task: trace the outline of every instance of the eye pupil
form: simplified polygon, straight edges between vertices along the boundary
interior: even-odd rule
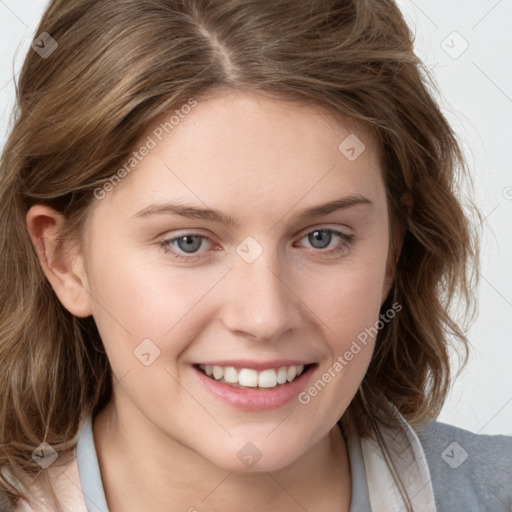
[[[201,245],[202,239],[194,235],[189,235],[181,237],[177,240],[178,245],[180,249],[186,252],[190,252],[191,253],[197,251]],[[182,242],[186,242],[183,245]]]
[[[328,246],[331,240],[332,234],[324,230],[317,230],[309,235],[309,241],[313,247],[318,248],[324,248]]]

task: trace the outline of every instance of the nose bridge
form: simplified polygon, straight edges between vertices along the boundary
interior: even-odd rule
[[[278,337],[292,326],[298,317],[293,295],[285,284],[285,276],[282,272],[283,264],[276,255],[276,250],[267,245],[263,251],[263,245],[256,246],[253,240],[248,240],[239,245],[234,260],[234,267],[230,277],[230,295],[224,313],[224,323],[230,330],[242,332],[246,335],[264,340],[271,340]]]

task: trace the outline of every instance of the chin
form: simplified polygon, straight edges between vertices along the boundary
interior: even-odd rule
[[[270,446],[268,442],[264,448],[260,445],[264,443],[263,439],[259,446],[257,441],[253,442],[249,441],[240,443],[240,446],[227,448],[219,452],[208,454],[204,453],[203,457],[209,459],[211,463],[230,472],[241,473],[258,473],[278,471],[294,463],[300,456],[296,450],[279,451],[278,447]]]

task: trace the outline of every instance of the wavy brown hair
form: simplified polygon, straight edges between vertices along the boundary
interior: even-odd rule
[[[42,471],[30,454],[44,440],[62,455],[72,452],[74,436],[86,415],[100,411],[112,394],[112,374],[93,318],[76,318],[62,306],[43,273],[24,221],[28,210],[34,204],[47,204],[62,212],[68,221],[61,239],[79,238],[97,187],[104,185],[133,150],[134,144],[155,117],[219,87],[269,94],[292,101],[318,105],[370,129],[379,143],[393,237],[405,232],[400,254],[390,254],[390,261],[398,260],[394,284],[381,311],[387,311],[395,302],[403,306],[399,314],[380,331],[370,368],[342,421],[367,436],[376,422],[398,424],[385,405],[388,400],[413,424],[423,423],[437,416],[450,384],[449,341],[458,341],[464,355],[467,345],[464,325],[453,316],[454,299],[461,298],[466,306],[464,319],[469,317],[478,252],[470,221],[457,196],[459,178],[466,177],[466,165],[456,138],[434,98],[435,87],[413,49],[413,36],[393,0],[52,0],[36,32],[48,32],[59,46],[46,60],[31,49],[27,55],[16,87],[17,99],[12,128],[0,161],[0,371],[0,465],[21,483],[28,485]],[[1,476],[0,491],[7,505],[27,496]]]

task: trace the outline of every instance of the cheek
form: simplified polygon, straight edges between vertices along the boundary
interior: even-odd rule
[[[377,275],[370,270],[361,273],[354,271],[340,277],[339,281],[334,278],[324,290],[325,295],[320,299],[324,306],[316,310],[321,311],[322,319],[326,326],[325,334],[329,347],[329,358],[325,363],[325,367],[329,369],[329,374],[324,377],[330,382],[330,377],[343,387],[343,396],[349,396],[355,392],[366,371],[373,353],[376,332],[372,329],[378,320],[380,308],[380,289]],[[332,389],[337,388],[336,383]]]
[[[310,285],[303,283],[302,294],[313,311],[318,312],[318,316],[324,323],[327,335],[340,351],[367,328],[375,324],[379,316],[386,279],[387,244],[384,238],[381,244],[370,244],[366,247],[360,246],[347,260],[320,273],[310,279]]]
[[[208,319],[203,307],[208,304],[207,295],[224,274],[221,269],[200,272],[193,269],[177,269],[165,264],[165,260],[153,254],[147,255],[126,250],[116,252],[112,246],[104,246],[102,253],[92,258],[88,275],[93,307],[93,315],[114,371],[117,375],[139,367],[140,363],[136,358],[139,351],[158,355],[160,364],[164,359],[171,364],[203,328]]]
[[[385,266],[378,258],[345,267],[341,266],[335,271],[330,272],[329,276],[316,281],[315,294],[310,291],[308,295],[312,310],[318,313],[317,325],[322,325],[327,351],[316,380],[298,397],[299,403],[314,410],[316,415],[330,418],[333,423],[338,420],[349,405],[365,375],[373,354],[378,326]]]

